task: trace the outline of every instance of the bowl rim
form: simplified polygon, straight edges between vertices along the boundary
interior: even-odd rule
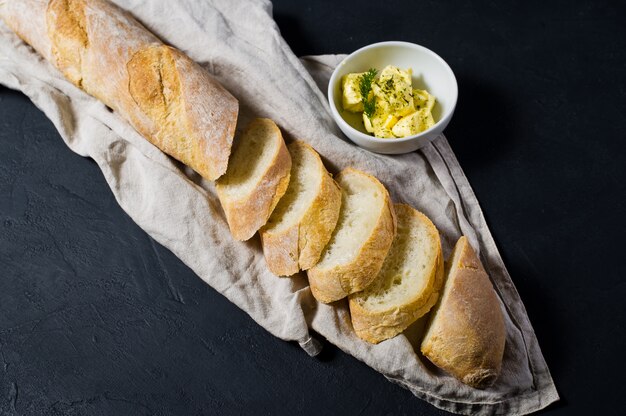
[[[449,122],[449,120],[455,109],[458,98],[458,84],[454,73],[446,61],[433,51],[421,45],[415,43],[403,41],[384,41],[367,45],[360,48],[351,53],[342,60],[334,69],[329,80],[327,92],[327,96],[333,117],[336,121],[363,140],[368,140],[374,143],[401,143],[411,141],[431,134],[440,126]],[[449,108],[432,127],[415,135],[399,138],[378,138],[364,133],[351,126],[340,114],[335,104],[334,97],[334,87],[338,73],[341,67],[345,62],[359,54],[368,50],[388,46],[402,46],[421,50],[431,55],[442,64],[443,68],[448,74],[453,82],[453,99]]]

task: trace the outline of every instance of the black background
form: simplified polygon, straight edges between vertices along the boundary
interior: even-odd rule
[[[274,16],[286,40],[297,55],[349,52],[379,40],[404,40],[419,43],[439,53],[455,71],[460,89],[456,114],[445,132],[476,193],[506,263],[523,300],[562,400],[542,413],[551,415],[623,414],[626,281],[624,250],[626,93],[626,13],[621,2],[527,2],[353,1],[298,2],[283,0],[274,2]],[[27,415],[366,414],[444,414],[330,345],[319,358],[311,359],[295,345],[275,339],[197,277],[175,257],[140,230],[117,205],[96,164],[69,151],[48,119],[23,95],[0,87],[0,415]],[[178,300],[170,296],[170,284],[183,296]]]

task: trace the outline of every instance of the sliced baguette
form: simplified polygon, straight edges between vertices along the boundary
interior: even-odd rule
[[[259,118],[252,121],[239,139],[235,144],[226,174],[219,178],[216,184],[217,194],[225,213],[231,232],[235,239],[244,241],[250,239],[260,227],[265,224],[282,196],[286,191],[290,179],[291,159],[279,129],[272,120]]]
[[[287,146],[292,161],[289,185],[285,194],[281,199],[266,224],[260,231],[263,250],[270,272],[280,276],[290,276],[301,270],[306,270],[316,264],[334,229],[338,220],[342,196],[341,189],[325,168],[317,152],[309,145],[301,141],[296,141]]]
[[[359,337],[371,343],[377,343],[395,336],[403,331],[419,318],[427,313],[437,302],[443,281],[443,257],[439,233],[428,217],[406,204],[394,204],[397,221],[397,232],[390,250],[375,281],[363,291],[350,295],[349,305],[353,327]]]
[[[377,276],[392,243],[396,230],[396,221],[393,207],[387,190],[375,177],[352,168],[346,168],[336,178],[342,189],[342,203],[338,223],[327,246],[326,246],[318,263],[308,270],[309,283],[314,297],[325,304],[344,298],[350,294],[365,289]]]
[[[466,237],[462,236],[457,243],[446,268],[446,282],[440,302],[435,308],[421,345],[421,351],[429,360],[464,383],[477,388],[487,387],[496,380],[500,372],[505,343],[506,332],[503,314],[496,294],[488,276]]]

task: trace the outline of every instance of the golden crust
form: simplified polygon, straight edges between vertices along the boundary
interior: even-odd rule
[[[298,223],[280,232],[275,232],[271,229],[262,228],[260,234],[264,253],[270,272],[280,276],[290,276],[301,270],[305,270],[313,266],[318,261],[323,249],[328,242],[338,220],[341,203],[341,191],[338,185],[332,178],[325,168],[318,154],[311,146],[301,141],[295,141],[287,147],[293,152],[293,147],[298,147],[303,151],[311,152],[317,162],[317,169],[321,175],[321,182],[316,196]]]
[[[180,51],[172,48],[175,63],[181,82],[182,119],[186,123],[183,132],[188,133],[189,139],[182,136],[178,140],[177,153],[171,155],[193,168],[202,176],[210,180],[215,180],[226,172],[229,159],[238,116],[239,105],[237,100],[203,68]]]
[[[192,168],[207,179],[216,179],[226,171],[235,129],[238,109],[237,103],[229,98],[230,94],[198,65],[179,51],[166,45],[157,45],[153,44],[143,48],[134,53],[127,65],[129,77],[129,89],[130,95],[141,114],[133,113],[134,123],[149,140],[163,151]]]
[[[442,249],[438,231],[430,219],[420,212],[407,205],[396,203],[394,207],[399,222],[408,216],[418,217],[421,223],[427,226],[429,237],[437,244],[437,253],[430,268],[427,285],[425,289],[416,294],[407,302],[382,310],[373,311],[366,308],[358,301],[363,292],[359,292],[350,296],[349,304],[353,328],[358,336],[368,342],[376,344],[399,334],[418,319],[428,313],[438,300],[442,284],[444,270]],[[393,256],[394,244],[387,256]],[[386,276],[378,276],[384,279]]]
[[[260,118],[251,121],[241,138],[243,140],[256,129],[269,129],[279,143],[270,163],[265,171],[250,193],[239,199],[234,199],[227,195],[221,179],[216,182],[216,190],[232,234],[235,239],[243,241],[250,239],[267,221],[276,205],[287,189],[290,180],[291,158],[283,139],[280,130],[272,120]],[[228,179],[228,174],[225,174],[224,180]]]
[[[447,278],[442,298],[434,311],[421,346],[422,353],[432,362],[464,383],[476,388],[482,388],[493,384],[500,372],[506,337],[506,330],[503,315],[498,298],[488,276],[466,237],[462,236],[457,243],[446,270]]]
[[[349,172],[356,173],[368,177],[379,189],[384,198],[384,204],[377,222],[369,237],[362,246],[352,262],[328,269],[322,269],[316,265],[308,270],[308,277],[312,293],[317,300],[324,303],[331,303],[366,288],[377,276],[391,245],[396,232],[396,219],[394,209],[387,190],[375,177],[352,168],[346,168],[338,175],[338,183],[341,176]]]
[[[238,113],[238,101],[202,68],[177,49],[166,46],[125,11],[110,3],[100,0],[22,0],[3,3],[0,9],[0,15],[14,31],[61,71],[67,79],[120,114],[143,136],[161,150],[187,165],[209,180],[215,180],[226,171]]]
[[[416,309],[409,309],[405,307],[401,307],[387,314],[382,314],[379,316],[373,316],[361,306],[350,302],[350,309],[353,327],[358,337],[372,344],[377,344],[385,340],[393,338],[404,331],[413,323],[428,313],[437,302],[439,296],[439,292],[432,292],[430,296],[426,299],[424,304]],[[358,315],[355,321],[354,315]]]
[[[51,0],[48,5],[48,10],[46,14],[47,19],[48,35],[51,40],[52,46],[52,52],[56,61],[56,65],[60,69],[64,76],[77,86],[82,87],[82,56],[88,46],[88,38],[86,30],[85,5],[84,0]]]
[[[304,220],[300,226],[299,239],[300,254],[299,265],[302,270],[307,270],[314,266],[319,260],[324,248],[330,239],[337,223],[339,217],[342,201],[341,188],[327,171],[325,171],[322,178],[321,190],[305,215]]]
[[[299,232],[299,224],[296,224],[280,233],[272,233],[261,230],[260,235],[263,250],[266,262],[270,271],[277,276],[291,276],[300,271],[298,259],[299,257],[298,238]]]

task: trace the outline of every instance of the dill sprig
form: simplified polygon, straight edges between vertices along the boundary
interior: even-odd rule
[[[371,67],[367,72],[362,75],[359,84],[360,91],[364,108],[364,114],[370,119],[374,113],[375,109],[375,97],[369,98],[370,93],[372,84],[377,74],[377,70]]]

